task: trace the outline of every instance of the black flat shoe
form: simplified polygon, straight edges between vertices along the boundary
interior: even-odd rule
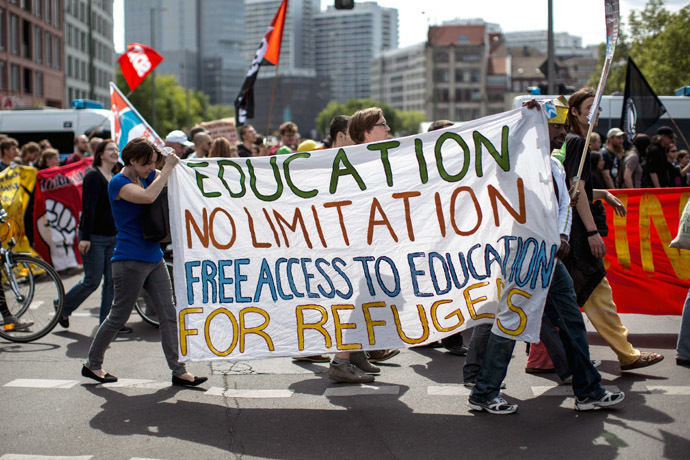
[[[195,387],[207,381],[209,379],[206,377],[201,377],[195,376],[193,381],[189,381],[178,377],[173,375],[172,378],[172,385],[178,386]]]
[[[84,365],[81,372],[82,376],[93,379],[101,383],[108,383],[117,382],[118,378],[108,373],[101,377],[96,374],[90,369]]]

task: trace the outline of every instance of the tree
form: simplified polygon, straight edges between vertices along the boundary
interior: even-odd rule
[[[317,128],[320,133],[327,135],[329,131],[330,122],[336,115],[346,115],[350,116],[359,110],[371,107],[380,107],[382,110],[387,123],[393,133],[397,136],[413,134],[418,132],[418,126],[424,119],[424,114],[421,112],[406,112],[395,109],[389,105],[372,99],[350,99],[344,104],[332,100],[319,114],[316,119]]]
[[[229,107],[218,106],[209,104],[208,96],[199,91],[189,90],[189,126],[187,126],[187,95],[184,88],[178,84],[175,75],[157,75],[155,79],[156,87],[156,101],[157,121],[156,126],[152,126],[160,136],[165,137],[171,130],[182,129],[186,131],[196,124],[205,121],[234,116],[234,110]],[[152,80],[149,76],[127,98],[147,122],[152,123],[151,97],[152,93]],[[118,69],[116,79],[117,87],[126,95],[130,92],[120,70]]]
[[[671,95],[678,88],[687,84],[687,77],[690,73],[690,58],[687,51],[690,46],[690,34],[686,31],[690,30],[690,5],[684,7],[676,13],[669,12],[664,6],[664,0],[649,0],[644,9],[638,13],[634,11],[629,15],[630,40],[622,32],[616,47],[614,63],[608,77],[605,93],[624,90],[626,64],[628,55],[634,60],[650,85],[658,95]],[[602,53],[597,69],[588,82],[590,86],[597,87],[605,56],[604,45],[601,45]]]

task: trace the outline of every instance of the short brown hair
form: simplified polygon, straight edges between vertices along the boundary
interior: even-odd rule
[[[29,142],[25,144],[24,144],[21,149],[22,153],[22,157],[28,153],[33,152],[40,152],[40,145],[34,142]]]
[[[253,129],[253,126],[251,125],[246,124],[246,125],[241,126],[238,133],[240,138],[241,143],[242,142],[244,141],[243,137],[246,132],[250,129]]]
[[[572,109],[576,108],[579,114],[581,113],[582,107],[582,103],[587,99],[595,96],[595,90],[590,87],[584,87],[572,94],[568,99],[569,109],[567,117],[570,130],[584,137],[586,133],[581,132],[577,118]]]
[[[360,144],[365,142],[365,133],[373,129],[381,116],[383,116],[382,108],[376,107],[369,108],[357,111],[350,119],[348,125],[348,133],[350,137],[355,144]]]
[[[148,164],[153,158],[154,154],[160,156],[160,149],[154,144],[148,140],[142,137],[138,137],[126,144],[121,153],[121,157],[126,167],[129,166],[134,159],[141,164]]]
[[[0,142],[0,154],[1,156],[4,152],[4,151],[9,149],[13,146],[17,147],[18,146],[18,142],[13,138],[7,137]]]
[[[296,124],[288,121],[288,122],[281,124],[279,129],[280,135],[283,135],[287,133],[295,133],[299,130]]]

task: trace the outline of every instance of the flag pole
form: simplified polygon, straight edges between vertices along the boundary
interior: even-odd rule
[[[108,118],[106,116],[101,122],[98,126],[91,131],[87,137],[87,141],[90,141],[93,136],[97,130],[98,131],[101,127],[102,128]],[[134,90],[130,90],[126,96],[125,97],[127,100],[131,94],[132,94]]]
[[[680,129],[676,122],[673,118],[667,110],[667,112],[669,118],[675,127],[683,141],[684,141],[686,148],[690,149],[690,145],[689,145],[687,140]]]
[[[269,112],[268,116],[266,134],[265,138],[268,138],[270,132],[270,128],[272,113],[273,106],[275,94],[277,83],[279,63],[279,61],[276,65],[276,67],[273,85],[272,94],[269,106]]]

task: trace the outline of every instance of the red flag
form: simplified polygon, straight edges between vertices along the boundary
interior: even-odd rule
[[[161,61],[163,61],[163,57],[152,48],[136,43],[130,43],[127,47],[127,51],[122,55],[118,59],[124,77],[132,91],[136,88]]]
[[[260,44],[256,52],[246,78],[235,102],[235,106],[237,126],[241,126],[245,123],[246,119],[254,117],[254,109],[253,86],[258,74],[260,65],[278,65],[279,61],[282,38],[288,5],[288,0],[283,0]]]

